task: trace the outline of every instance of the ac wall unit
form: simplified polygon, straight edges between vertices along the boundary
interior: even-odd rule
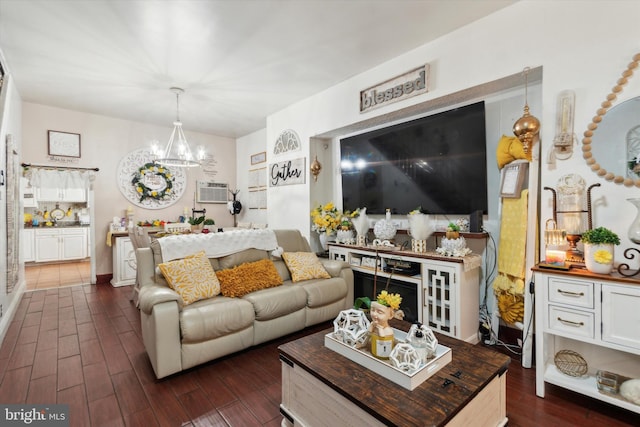
[[[228,183],[220,183],[205,181],[197,181],[196,190],[196,203],[227,203],[228,199]]]

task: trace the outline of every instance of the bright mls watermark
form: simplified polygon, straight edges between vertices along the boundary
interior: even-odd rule
[[[26,426],[67,427],[69,426],[69,405],[63,404],[42,405],[18,404],[9,404],[11,405],[0,404],[0,425],[9,427],[12,426]]]

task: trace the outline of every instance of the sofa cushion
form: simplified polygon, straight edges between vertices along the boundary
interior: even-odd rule
[[[256,320],[263,321],[281,317],[305,308],[308,298],[305,290],[288,282],[282,286],[251,292],[241,298],[251,302],[254,308],[255,316]]]
[[[232,268],[238,266],[242,264],[256,261],[269,258],[267,251],[256,249],[246,249],[230,255],[223,256],[217,259],[219,268],[215,270],[217,271],[218,269],[222,270]]]
[[[254,291],[281,285],[283,282],[272,261],[268,259],[264,259],[257,261],[243,264],[229,269],[221,270],[216,273],[220,283],[222,295],[229,297],[240,297]]]
[[[348,292],[347,286],[343,278],[333,278],[329,279],[317,279],[301,282],[295,285],[302,287],[307,294],[307,307],[312,308],[321,307],[339,300],[345,297]]]
[[[197,301],[215,296],[220,293],[220,284],[212,267],[203,250],[195,254],[182,259],[160,264],[158,266],[169,285],[173,289],[181,296],[184,306]]]
[[[250,302],[237,298],[227,298],[220,295],[209,299],[199,301],[183,309],[180,313],[180,329],[183,343],[196,343],[228,335],[245,329],[253,325],[254,319],[254,309]]]
[[[294,282],[315,279],[327,279],[331,277],[320,262],[315,253],[311,252],[284,252],[282,256],[291,274],[292,280]]]

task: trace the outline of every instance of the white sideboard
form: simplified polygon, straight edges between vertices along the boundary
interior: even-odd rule
[[[134,285],[136,278],[136,261],[135,252],[130,238],[127,236],[125,237],[116,237],[113,246],[113,276],[111,282],[112,286],[117,287],[121,286]]]
[[[480,281],[478,255],[470,255],[466,261],[473,260],[474,267],[468,268],[464,258],[442,256],[433,252],[423,253],[396,250],[378,250],[366,247],[348,245],[332,244],[328,247],[330,259],[345,261],[350,264],[353,271],[373,276],[376,272],[376,256],[380,259],[377,274],[379,280],[378,290],[384,289],[386,280],[391,275],[393,279],[404,282],[408,286],[415,287],[417,299],[417,316],[419,321],[437,332],[475,344],[479,341],[478,333],[479,319],[479,289]],[[391,263],[399,262],[420,267],[412,274],[405,274],[396,271],[390,272],[383,271]],[[364,295],[355,295],[356,298]]]
[[[545,383],[549,383],[640,413],[640,406],[615,396],[602,393],[597,389],[597,370],[609,371],[623,377],[640,378],[640,281],[627,278],[607,276],[589,273],[584,270],[571,270],[567,272],[546,270],[536,267],[534,271],[535,284],[536,376],[536,393],[540,398],[545,396]],[[559,350],[573,350],[586,360],[588,368],[587,373],[579,378],[562,373],[554,364],[554,357]]]

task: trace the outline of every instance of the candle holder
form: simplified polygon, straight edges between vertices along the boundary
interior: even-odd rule
[[[581,239],[583,229],[581,215],[586,214],[587,218],[587,230],[593,229],[592,212],[591,192],[594,187],[600,187],[599,182],[588,187],[586,191],[586,209],[582,209],[582,202],[580,202],[584,188],[582,178],[576,175],[571,174],[559,179],[559,188],[564,189],[569,188],[568,194],[570,203],[563,203],[563,209],[558,209],[558,197],[555,189],[548,187],[543,188],[552,192],[553,222],[558,225],[558,214],[563,214],[565,217],[565,222],[570,222],[572,226],[566,229],[566,239],[569,244],[569,248],[566,252],[566,262],[579,264],[584,263],[584,254],[577,248],[577,244]],[[582,192],[576,189],[582,185]]]

